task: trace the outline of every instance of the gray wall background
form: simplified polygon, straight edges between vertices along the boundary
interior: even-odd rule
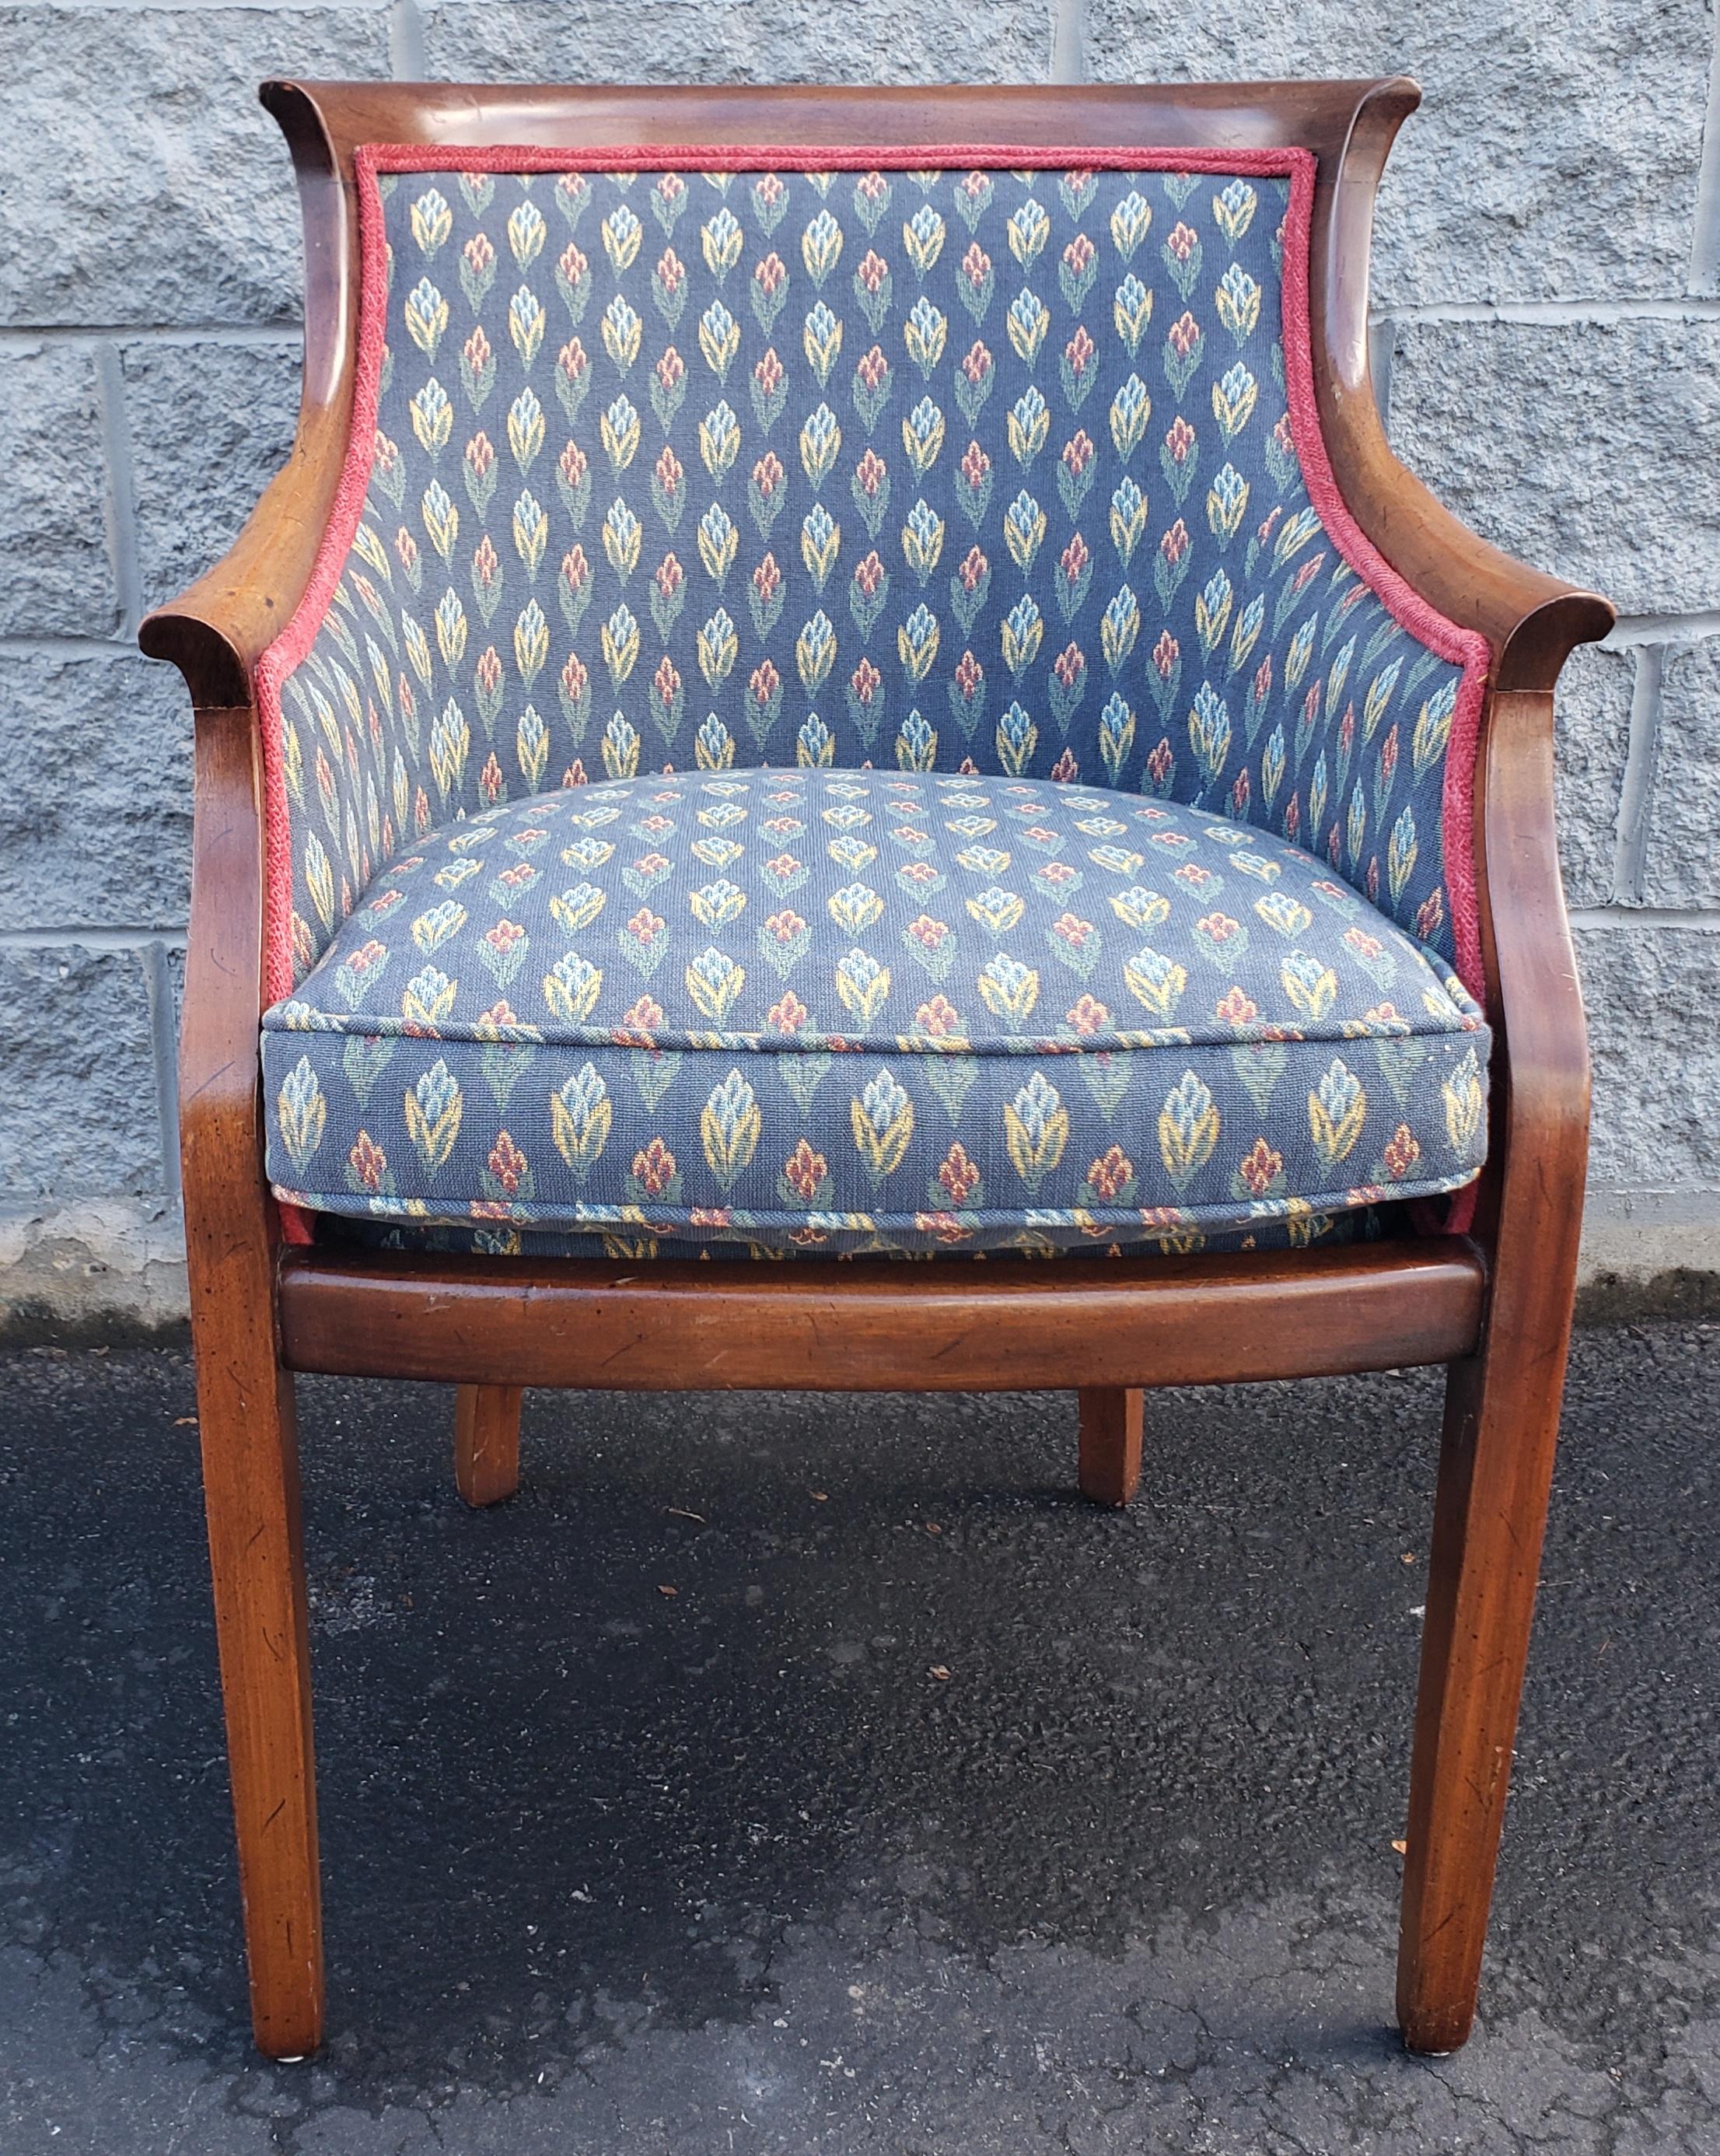
[[[1415,74],[1427,93],[1387,176],[1374,260],[1375,369],[1394,444],[1462,516],[1508,549],[1611,595],[1623,618],[1609,646],[1578,655],[1561,701],[1563,845],[1594,1034],[1597,1088],[1586,1270],[1641,1280],[1682,1266],[1720,1275],[1720,125],[1715,11],[1709,0],[259,0],[253,5],[28,0],[0,8],[6,120],[0,138],[0,1313],[153,1322],[182,1310],[174,1119],[176,999],[187,907],[190,721],[178,676],[136,654],[137,621],[219,554],[289,445],[297,391],[299,241],[286,155],[253,94],[264,75],[661,80],[1086,80]]]

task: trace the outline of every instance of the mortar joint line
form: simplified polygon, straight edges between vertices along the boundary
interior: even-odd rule
[[[1368,351],[1370,378],[1380,424],[1389,440],[1391,385],[1398,325],[1395,316],[1389,314],[1374,317],[1369,325]]]
[[[389,54],[391,77],[397,81],[416,81],[426,79],[424,26],[417,0],[391,0],[389,16]]]
[[[1572,908],[1568,916],[1573,929],[1589,931],[1626,928],[1636,933],[1646,929],[1712,934],[1720,931],[1720,906],[1698,906],[1685,908],[1657,907],[1620,903],[1615,901],[1597,906]]]
[[[115,324],[51,323],[0,325],[0,351],[43,346],[73,348],[98,347],[105,342],[163,346],[206,344],[265,349],[291,349],[302,342],[302,325],[293,320],[274,324],[243,324],[206,322]]]
[[[1720,10],[1717,10],[1695,208],[1689,287],[1693,295],[1720,294]]]
[[[152,943],[159,943],[166,952],[184,949],[188,932],[180,928],[98,924],[50,924],[44,927],[0,929],[0,951],[35,952],[59,950],[74,945],[91,949],[116,952],[144,952]]]
[[[1618,651],[1646,644],[1687,646],[1720,634],[1720,608],[1699,611],[1655,613],[1620,616],[1603,642],[1603,648]]]
[[[1467,323],[1490,326],[1606,326],[1649,320],[1720,321],[1720,295],[1700,292],[1666,295],[1641,295],[1621,299],[1586,299],[1564,296],[1542,300],[1448,300],[1386,303],[1378,311],[1394,316],[1401,325],[1456,326]]]
[[[1658,750],[1660,703],[1664,667],[1663,647],[1646,644],[1637,650],[1624,769],[1620,783],[1615,839],[1612,896],[1615,904],[1638,906],[1642,901]]]
[[[62,659],[90,658],[102,660],[129,660],[139,656],[134,640],[118,629],[110,637],[51,633],[0,636],[0,658],[22,658],[37,654]]]
[[[180,1188],[177,1030],[175,995],[167,943],[158,938],[146,943],[141,952],[152,1050],[157,1120],[164,1192],[177,1199]]]
[[[1051,41],[1049,80],[1055,85],[1078,85],[1086,80],[1085,38],[1085,0],[1051,0]]]
[[[125,403],[124,378],[118,347],[105,339],[96,344],[95,354],[106,472],[105,510],[110,558],[120,612],[120,633],[134,639],[143,613],[133,459]]]

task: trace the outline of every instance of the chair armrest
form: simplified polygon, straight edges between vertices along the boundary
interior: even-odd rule
[[[140,627],[139,643],[145,654],[179,665],[198,709],[232,707],[253,703],[256,662],[292,619],[310,584],[327,528],[339,474],[340,458],[322,459],[305,439],[303,424],[289,462],[269,485],[228,554],[171,603],[151,613]]]
[[[141,626],[139,642],[146,654],[178,665],[198,708],[228,708],[253,703],[257,660],[293,619],[309,587],[333,511],[346,453],[354,398],[359,275],[357,218],[346,197],[337,151],[315,101],[294,85],[267,83],[259,95],[286,135],[301,198],[305,264],[304,377],[299,424],[289,461],[269,485],[228,554],[177,598],[150,613]]]
[[[1508,1285],[1513,1302],[1537,1296],[1540,1282],[1574,1278],[1586,1173],[1590,1086],[1586,1021],[1560,879],[1553,809],[1553,700],[1549,692],[1506,691],[1492,698],[1481,795],[1482,919],[1489,1011],[1495,1033],[1489,1158],[1480,1186],[1473,1232],[1488,1255],[1496,1282]],[[1523,1322],[1511,1304],[1493,1316],[1508,1327]]]
[[[1340,157],[1317,187],[1311,241],[1311,331],[1316,401],[1333,476],[1349,511],[1378,552],[1414,590],[1456,624],[1482,634],[1492,650],[1491,690],[1550,693],[1564,660],[1579,643],[1598,640],[1612,628],[1616,612],[1605,598],[1520,562],[1468,529],[1393,454],[1381,425],[1369,367],[1368,279],[1375,195],[1385,160],[1400,126],[1421,101],[1420,85],[1400,76],[1371,85],[1358,107]]]
[[[1573,1142],[1575,1159],[1567,1170],[1580,1178],[1589,1108],[1585,1019],[1559,870],[1553,807],[1553,701],[1546,693],[1513,691],[1495,696],[1490,716],[1483,795],[1487,804],[1482,863],[1487,897],[1486,959],[1508,1040],[1512,1120],[1531,1101],[1539,1141]]]
[[[1327,441],[1338,483],[1358,523],[1385,557],[1416,593],[1456,624],[1484,635],[1493,655],[1489,685],[1494,692],[1551,693],[1564,663],[1576,644],[1600,640],[1614,627],[1616,608],[1605,598],[1522,562],[1475,533],[1451,512],[1393,454],[1380,427],[1369,386],[1364,410],[1326,417]],[[1343,385],[1335,380],[1322,385],[1321,402],[1350,399]]]

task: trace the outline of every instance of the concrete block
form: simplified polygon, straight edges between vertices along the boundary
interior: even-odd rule
[[[1560,680],[1556,696],[1555,784],[1559,837],[1567,904],[1573,908],[1606,905],[1612,896],[1620,788],[1627,749],[1636,666],[1634,654],[1584,645],[1574,653]]]
[[[120,611],[108,536],[105,457],[99,382],[94,354],[81,346],[44,343],[13,346],[0,355],[0,634],[103,635],[115,629]]]
[[[59,1200],[161,1191],[164,1180],[145,963],[136,951],[99,949],[71,942],[52,948],[0,949],[0,1208],[51,1196]]]
[[[9,780],[0,797],[0,929],[116,926],[183,928],[187,912],[192,787],[190,704],[178,672],[122,649],[110,659],[28,650],[0,656],[0,763]]]
[[[1312,0],[1294,8],[1264,9],[1251,0],[1215,0],[1195,8],[1179,0],[1088,0],[1084,54],[1094,80],[1351,78],[1410,73],[1423,85],[1426,101],[1400,136],[1382,187],[1374,271],[1374,297],[1384,306],[1463,300],[1678,295],[1687,289],[1713,23],[1702,0],[1527,0],[1517,6],[1491,0]]]
[[[1720,1034],[1711,1021],[1720,980],[1720,934],[1693,927],[1651,927],[1625,920],[1579,929],[1575,942],[1589,1016],[1595,1086],[1589,1175],[1595,1186],[1686,1194],[1720,1189],[1720,1138],[1717,1138],[1715,1103],[1720,1101]]]
[[[947,80],[1043,80],[1049,64],[1052,13],[1047,0],[966,0],[960,8],[916,5],[914,0],[879,0],[868,8],[823,8],[809,0],[591,0],[573,8],[555,0],[430,0],[423,8],[425,65],[434,78],[678,83],[755,82],[934,83]]]
[[[293,340],[259,348],[207,342],[126,344],[120,355],[133,461],[141,578],[146,605],[170,599],[223,555],[290,451],[299,403],[301,347]]]
[[[388,74],[388,8],[381,4],[237,8],[31,5],[0,8],[0,42],[8,58],[8,124],[0,133],[0,193],[8,237],[0,255],[0,319],[24,323],[151,324],[289,321],[298,318],[302,286],[299,215],[289,159],[277,126],[256,101],[257,84],[269,75],[339,78]]]
[[[1720,908],[1720,637],[1670,649],[1665,658],[1642,897],[1650,906]]]
[[[1720,321],[1692,316],[1573,324],[1419,324],[1399,328],[1391,378],[1392,446],[1455,511],[1497,543],[1540,567],[1600,590],[1628,614],[1720,607],[1720,494],[1708,446],[1720,440]]]

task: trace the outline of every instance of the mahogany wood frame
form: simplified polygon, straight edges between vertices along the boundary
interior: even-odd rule
[[[306,1618],[291,1372],[394,1374],[456,1384],[458,1487],[475,1505],[507,1496],[516,1481],[520,1387],[1078,1389],[1081,1488],[1102,1503],[1126,1503],[1139,1476],[1142,1389],[1445,1363],[1448,1375],[1409,1810],[1397,2009],[1410,2046],[1441,2053],[1471,2029],[1528,1633],[1570,1325],[1586,1147],[1589,1075],[1584,1020],[1560,889],[1552,813],[1553,686],[1569,650],[1611,626],[1607,602],[1519,565],[1467,531],[1391,454],[1377,418],[1367,363],[1368,254],[1378,177],[1419,88],[1404,78],[1359,83],[948,90],[627,90],[268,83],[261,95],[289,141],[303,202],[307,280],[303,407],[294,452],[224,561],[142,626],[142,648],[182,667],[196,707],[196,833],[182,1075],[185,1208],[208,1523],[257,2043],[276,2056],[309,2052],[322,2033],[322,1979]],[[1311,323],[1318,408],[1340,493],[1385,559],[1451,620],[1484,634],[1492,654],[1474,809],[1487,1003],[1495,1034],[1490,1158],[1470,1235],[1298,1254],[1021,1266],[637,1266],[284,1250],[264,1173],[258,1023],[264,1000],[264,860],[256,665],[306,591],[340,478],[353,403],[359,283],[355,147],[372,140],[443,146],[927,142],[1310,149],[1318,161],[1312,225]]]

